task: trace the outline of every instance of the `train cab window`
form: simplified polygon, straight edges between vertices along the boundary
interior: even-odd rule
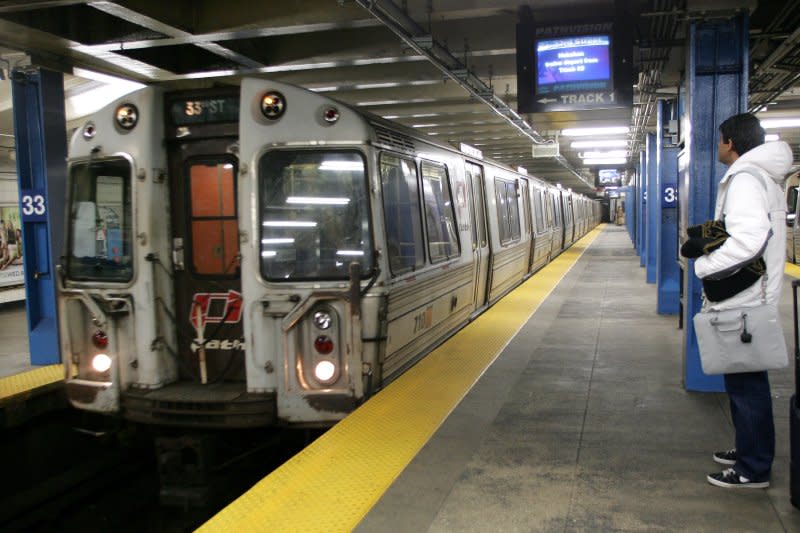
[[[387,253],[391,271],[396,275],[422,268],[425,262],[417,170],[413,161],[383,153],[380,159],[380,166],[387,244]]]
[[[428,234],[428,245],[431,262],[436,263],[458,255],[460,251],[456,228],[453,203],[451,197],[446,166],[423,161],[421,167],[426,226]]]
[[[194,273],[201,275],[234,276],[238,275],[239,244],[235,189],[235,169],[233,160],[215,161],[206,160],[190,162],[187,167],[190,202],[191,264]]]
[[[355,260],[361,263],[363,273],[368,274],[373,269],[367,190],[366,165],[362,153],[353,150],[273,150],[261,156],[258,167],[261,222],[260,248],[261,270],[263,278],[274,281],[316,279],[347,279],[349,275],[349,264]]]
[[[516,183],[495,178],[495,194],[497,202],[497,208],[499,235],[501,244],[507,244],[520,238],[520,230],[519,207],[517,200],[516,187]]]
[[[534,201],[535,230],[537,234],[541,233],[545,231],[544,218],[544,208],[542,198],[542,191],[535,188],[533,197]]]
[[[127,159],[119,157],[73,164],[69,170],[70,192],[68,246],[66,273],[68,278],[81,281],[129,282],[133,275],[133,264],[132,249],[133,245],[131,183],[132,166]]]

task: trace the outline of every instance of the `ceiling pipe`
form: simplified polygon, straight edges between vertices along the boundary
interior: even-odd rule
[[[446,48],[440,44],[427,32],[422,28],[399,7],[390,0],[356,0],[356,3],[366,10],[400,38],[417,53],[426,57],[435,67],[465,90],[473,97],[491,108],[497,114],[536,145],[549,142],[540,135],[513,109],[494,93],[493,88],[485,84],[480,78],[473,74],[465,64],[458,59]],[[594,191],[594,185],[576,170],[569,161],[562,156],[554,158],[568,171],[575,176],[587,187]]]

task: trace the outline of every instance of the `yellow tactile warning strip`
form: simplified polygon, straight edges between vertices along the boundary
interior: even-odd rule
[[[19,394],[25,393],[38,388],[60,381],[64,379],[64,368],[63,364],[55,364],[46,366],[14,375],[0,378],[0,401]]]
[[[232,531],[329,532],[350,531],[356,526],[428,440],[485,370],[491,364],[598,235],[604,226],[594,230],[416,365],[409,371],[219,513],[198,531]]]
[[[800,278],[800,266],[792,264],[787,262],[785,265],[785,274],[789,275],[796,278]]]

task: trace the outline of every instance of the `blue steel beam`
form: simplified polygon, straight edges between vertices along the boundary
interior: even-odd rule
[[[747,110],[749,24],[746,13],[740,13],[732,18],[707,21],[696,20],[690,23],[687,46],[687,84],[684,120],[684,131],[688,132],[685,139],[689,157],[688,168],[689,178],[688,205],[680,207],[687,210],[688,225],[696,225],[713,218],[717,184],[724,174],[725,167],[717,162],[718,126],[727,117]],[[687,390],[706,391],[724,391],[723,376],[708,376],[702,372],[692,318],[701,308],[702,282],[693,274],[694,261],[689,261],[689,271],[684,273],[684,383]]]
[[[66,175],[66,128],[64,106],[63,77],[61,73],[29,67],[12,71],[13,112],[20,205],[20,213],[23,230],[24,270],[27,304],[28,331],[31,363],[36,366],[61,362],[59,343],[56,298],[56,265],[63,248],[63,237],[60,229],[64,222],[64,206]]]
[[[657,313],[662,314],[677,314],[679,310],[680,269],[677,261],[678,235],[677,198],[678,169],[677,167],[678,149],[664,133],[674,112],[674,103],[660,100],[657,110],[656,161],[657,190],[661,192],[657,208],[659,209],[657,242]]]
[[[657,253],[660,210],[660,200],[658,195],[657,178],[656,155],[659,147],[656,142],[656,135],[652,133],[647,133],[645,155],[646,163],[646,182],[650,200],[647,204],[646,221],[647,226],[646,239],[646,283],[656,283],[657,265]]]
[[[637,252],[640,257],[640,266],[644,267],[646,264],[646,241],[647,219],[647,194],[646,171],[646,158],[643,150],[640,154],[639,172],[637,172],[638,195],[637,214],[636,220],[637,230]]]

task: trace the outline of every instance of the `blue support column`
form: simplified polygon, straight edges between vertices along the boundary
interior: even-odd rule
[[[650,201],[647,205],[646,220],[647,227],[646,236],[646,283],[656,283],[658,233],[660,225],[659,219],[660,211],[660,203],[658,195],[656,164],[656,154],[659,148],[655,134],[649,132],[646,137],[646,149],[644,153],[646,162],[645,171],[647,191],[649,191]]]
[[[644,150],[640,154],[639,172],[637,172],[638,193],[637,226],[637,252],[640,257],[640,266],[644,267],[646,264],[646,242],[647,220],[647,198],[646,165],[646,160]]]
[[[685,141],[688,160],[681,183],[688,183],[688,190],[680,194],[687,199],[687,206],[681,205],[681,211],[685,210],[688,225],[695,225],[713,218],[717,184],[727,168],[717,162],[718,126],[727,117],[747,110],[749,25],[746,12],[726,19],[696,20],[690,23],[687,42],[686,97],[684,121]],[[694,274],[692,260],[683,275],[684,290],[684,383],[687,390],[706,391],[724,391],[723,376],[708,376],[702,372],[692,318],[701,308],[701,282]]]
[[[679,307],[680,272],[677,255],[678,248],[677,187],[678,175],[677,166],[678,148],[665,133],[674,114],[674,103],[660,100],[657,110],[656,169],[657,183],[656,190],[660,191],[660,200],[657,207],[659,212],[659,227],[657,243],[657,313],[662,314],[678,314]]]
[[[64,105],[63,74],[42,69],[25,68],[12,72],[13,111],[20,204],[20,213],[23,230],[24,270],[27,304],[28,331],[31,363],[36,366],[61,362],[59,343],[56,297],[56,264],[63,249],[63,234],[66,173],[66,127]]]

